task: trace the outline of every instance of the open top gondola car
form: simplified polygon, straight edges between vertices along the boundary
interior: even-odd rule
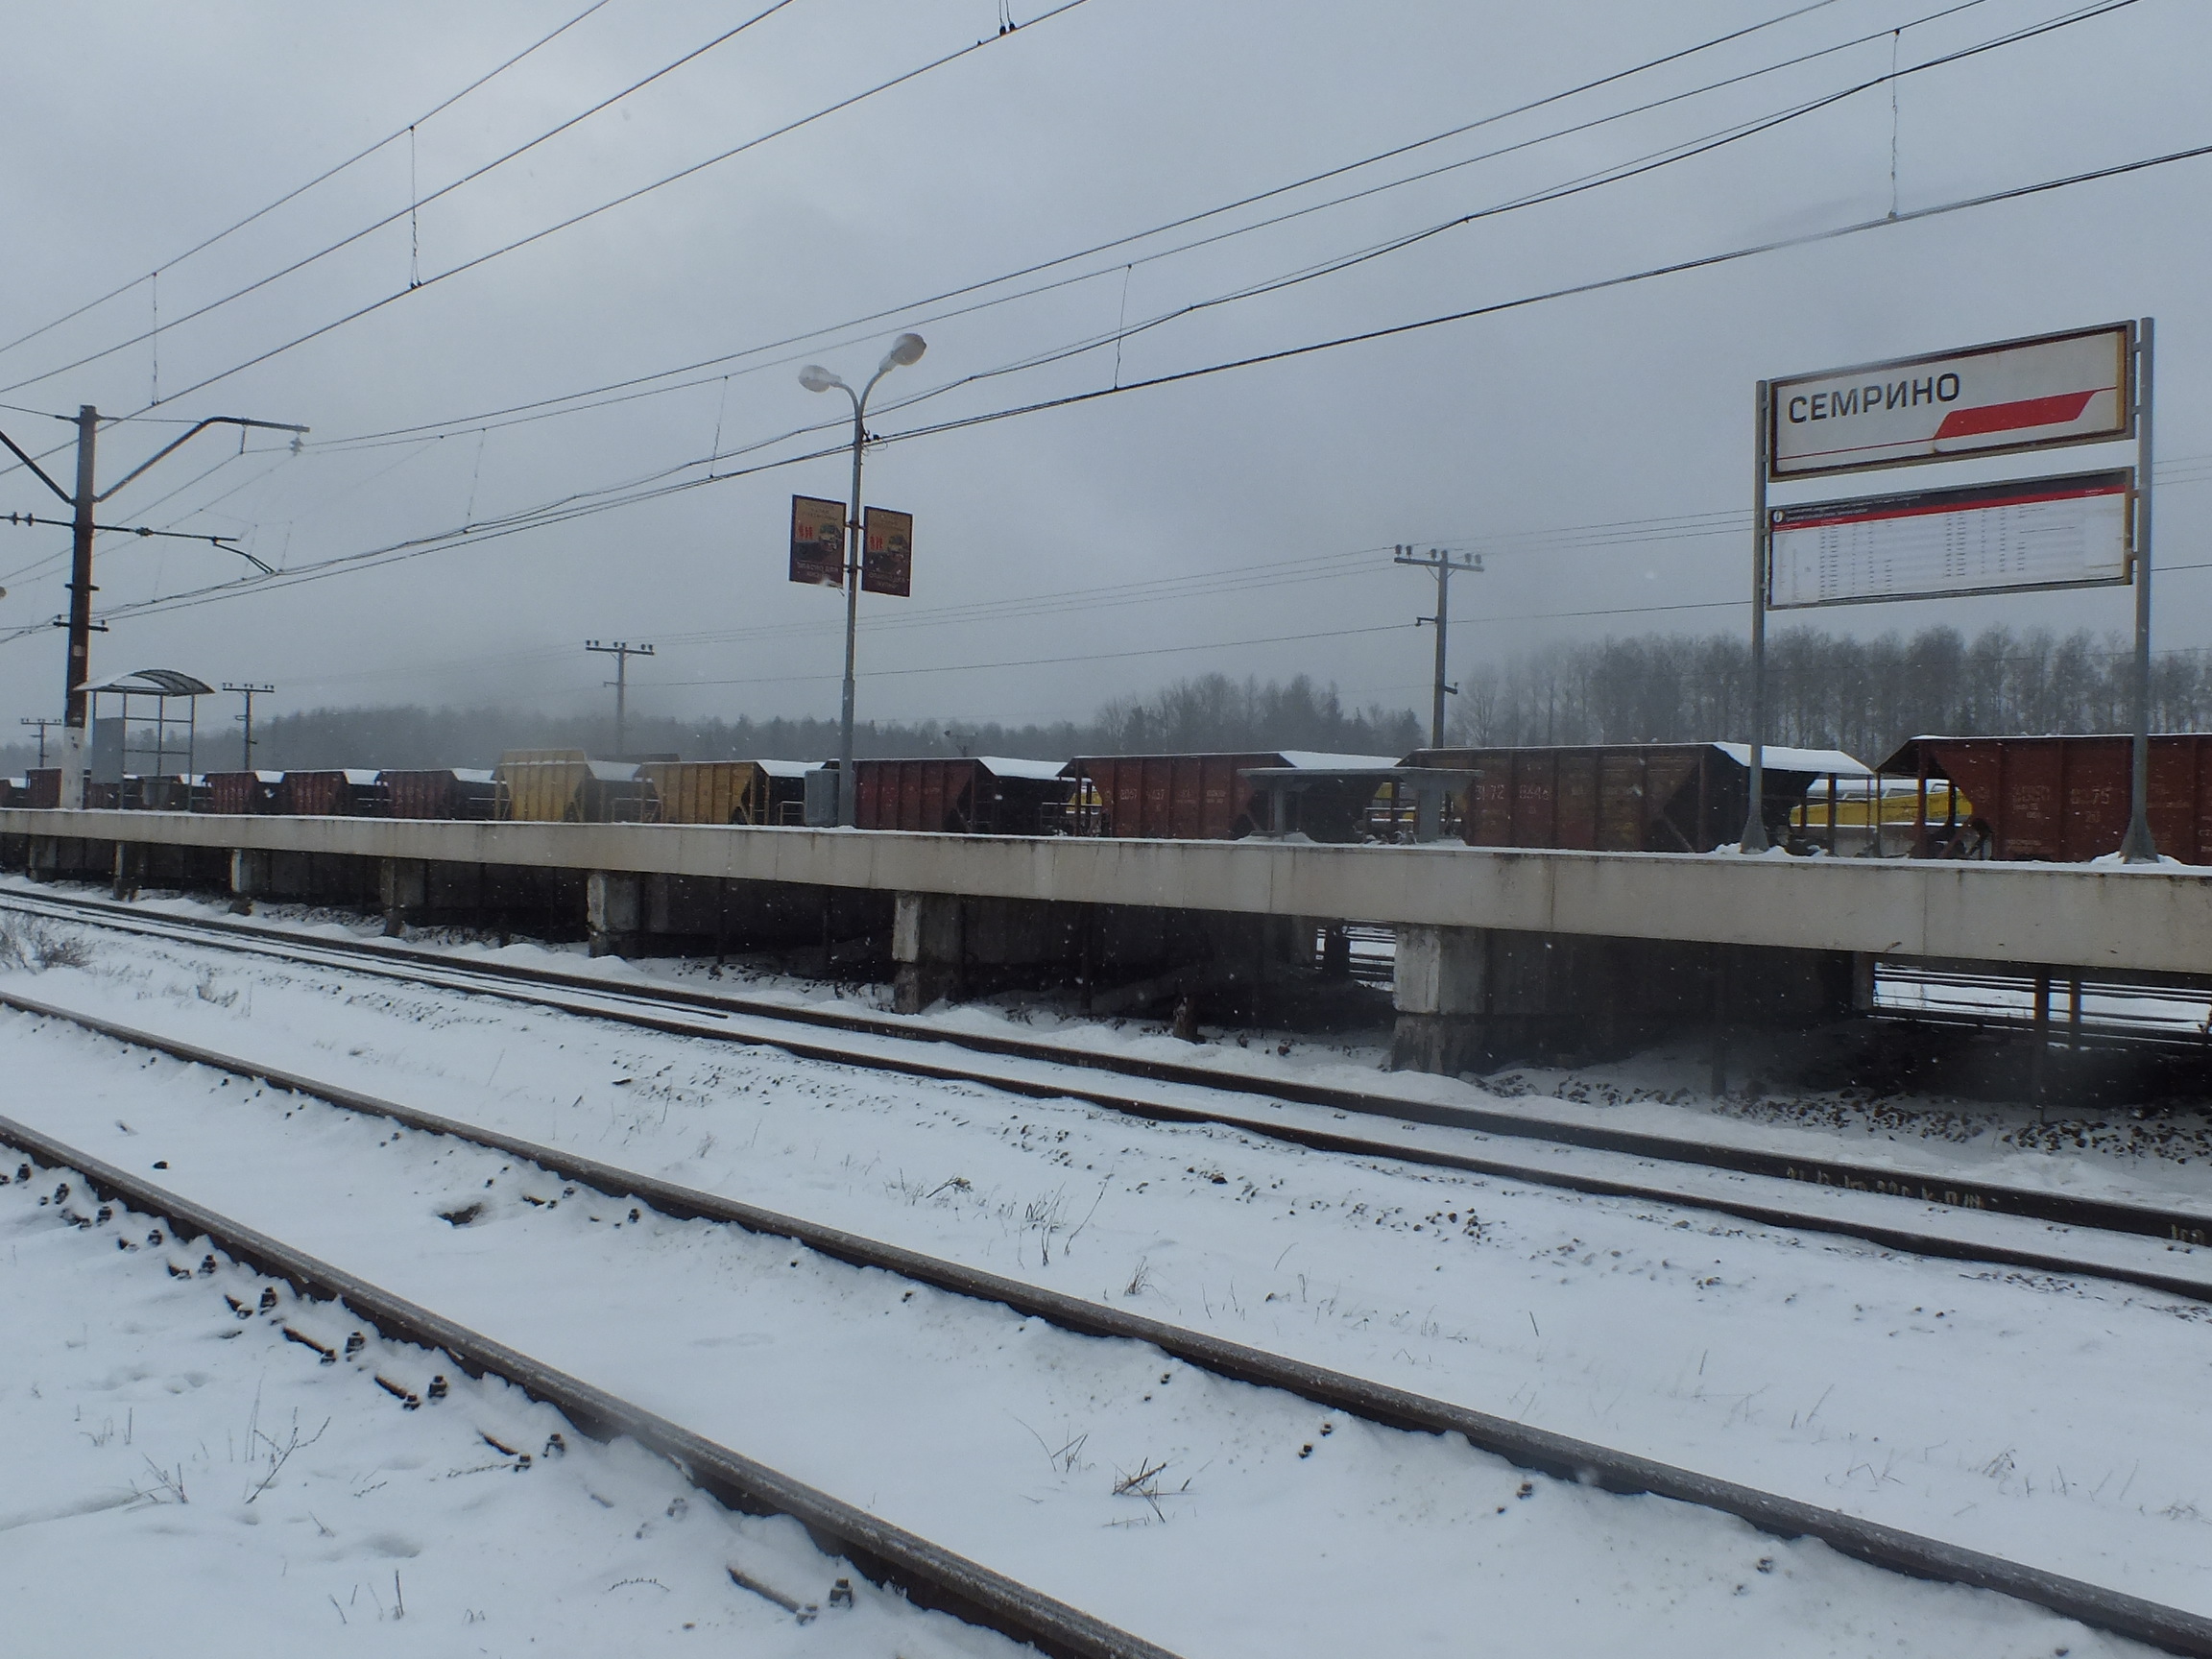
[[[1405,758],[1407,766],[1466,768],[1481,774],[1461,805],[1459,834],[1469,845],[1599,851],[1704,853],[1741,840],[1748,813],[1749,749],[1744,743],[1696,743],[1418,750]],[[1763,819],[1771,843],[1785,845],[1792,814],[1817,778],[1868,778],[1871,770],[1845,752],[1768,746],[1763,754]]]
[[[279,793],[283,774],[276,771],[219,771],[206,775],[204,801],[196,809],[217,814],[235,815],[273,813],[280,811]]]
[[[284,772],[278,793],[278,811],[287,816],[387,816],[387,795],[377,771],[362,769],[326,769]]]
[[[386,793],[386,809],[392,817],[409,819],[491,819],[494,814],[497,791],[493,772],[489,770],[444,768],[385,770],[377,774]]]
[[[1001,757],[858,759],[854,765],[856,800],[855,823],[858,828],[962,834],[1037,835],[1064,833],[1070,784],[1058,763]]]
[[[1063,769],[1075,787],[1071,829],[1074,833],[1104,836],[1178,839],[1237,839],[1269,829],[1271,816],[1265,789],[1243,774],[1289,767],[1325,772],[1353,772],[1393,767],[1394,757],[1299,751],[1080,757]],[[1301,792],[1295,800],[1296,822],[1286,827],[1315,841],[1348,842],[1361,838],[1375,789],[1373,781],[1349,781]]]
[[[2132,810],[2132,737],[2100,735],[1916,736],[1882,761],[1880,774],[1930,784],[1927,807],[1916,807],[1911,848],[1916,855],[2080,862],[2119,852]],[[2150,739],[2147,815],[2158,853],[2188,864],[2212,864],[2212,733],[2155,735]],[[1944,783],[1954,784],[1964,800],[1946,795]]]

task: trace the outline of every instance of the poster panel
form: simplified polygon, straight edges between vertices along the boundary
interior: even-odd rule
[[[791,582],[842,588],[847,508],[845,503],[797,495],[793,496],[788,578]]]
[[[910,597],[913,517],[910,514],[871,506],[864,511],[862,584],[863,591],[902,597]]]

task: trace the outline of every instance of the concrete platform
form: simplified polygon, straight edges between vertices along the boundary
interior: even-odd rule
[[[1652,939],[2133,972],[2212,974],[2212,869],[2168,866],[2142,869],[2019,864],[1483,850],[1444,843],[1410,847],[955,836],[853,830],[228,816],[143,812],[0,809],[0,834],[558,870],[664,874],[897,893],[940,894],[1630,939]]]

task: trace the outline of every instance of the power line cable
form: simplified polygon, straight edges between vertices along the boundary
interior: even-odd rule
[[[1011,33],[983,39],[943,55],[714,155],[409,284],[195,382],[171,396],[171,401],[195,394],[376,312],[395,301],[469,272],[638,200],[745,153],[811,125],[999,42],[1017,37]],[[1021,35],[1081,7],[1088,0],[1066,0],[1022,27]],[[748,27],[795,1],[776,0],[741,28]],[[11,392],[61,372],[55,371],[1,389]]]
[[[1226,373],[1733,263],[1771,253],[1812,247],[1878,229],[1911,225],[1961,212],[2132,175],[2212,156],[2210,143],[2098,168],[1827,228],[1777,238],[1420,319],[1182,370],[1111,387],[1045,399],[874,437],[877,445],[910,441]],[[526,510],[499,522],[333,557],[279,574],[220,585],[107,613],[116,616],[177,609],[330,575],[396,558],[407,558],[513,535],[721,482],[846,452],[840,444],[702,478],[648,485],[588,502],[569,497],[545,509]]]
[[[601,112],[746,31],[797,0],[773,0],[764,10],[627,86],[422,198],[410,191],[410,204],[272,273],[185,313],[166,326],[169,333],[301,270],[402,219],[413,220],[421,208],[470,183]],[[150,329],[41,373],[0,387],[5,392],[20,390],[103,359],[156,337]],[[411,270],[408,284],[380,303],[428,285]],[[170,402],[225,376],[217,375],[171,396]]]
[[[632,392],[657,381],[699,372],[903,317],[918,327],[1075,285],[1137,263],[1151,263],[1310,214],[1657,109],[1888,36],[1889,28],[1872,33],[1430,169],[1165,250],[956,309],[919,316],[912,313],[1145,240],[1397,157],[1686,58],[1815,11],[1833,0],[1810,6],[1443,132],[1102,243],[902,304],[733,352],[579,391],[451,419],[326,440],[320,447],[374,442],[483,422],[520,423],[504,419],[544,410],[543,419],[577,411],[548,406],[600,398],[584,408],[600,407],[730,377],[726,373],[650,391]],[[1984,4],[1987,0],[1962,0],[1904,25],[1915,29]],[[752,373],[798,359],[793,356],[734,372]]]
[[[889,405],[889,409],[907,407],[958,387],[1063,361],[1212,308],[1277,292],[1407,249],[1452,229],[1530,206],[1549,204],[1633,179],[1711,153],[1775,129],[1891,81],[1887,73],[1693,141],[1686,141],[1571,181],[1450,219],[1285,275],[1170,309],[1131,327],[1035,353],[1015,363],[980,372]],[[1915,65],[1902,73],[1911,74],[1944,66],[2080,22],[2093,20],[2135,4],[2138,0],[2104,0],[2069,15]]]
[[[484,86],[600,10],[609,0],[593,0],[584,10],[400,128],[154,268],[147,276],[138,276],[0,346],[2,355],[129,292],[166,270],[171,270],[373,155]]]

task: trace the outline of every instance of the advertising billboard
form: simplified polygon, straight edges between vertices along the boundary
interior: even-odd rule
[[[864,511],[862,587],[864,591],[902,597],[910,596],[913,517],[910,514],[871,506]]]
[[[788,578],[791,582],[842,588],[847,507],[842,502],[794,495],[792,507]]]

